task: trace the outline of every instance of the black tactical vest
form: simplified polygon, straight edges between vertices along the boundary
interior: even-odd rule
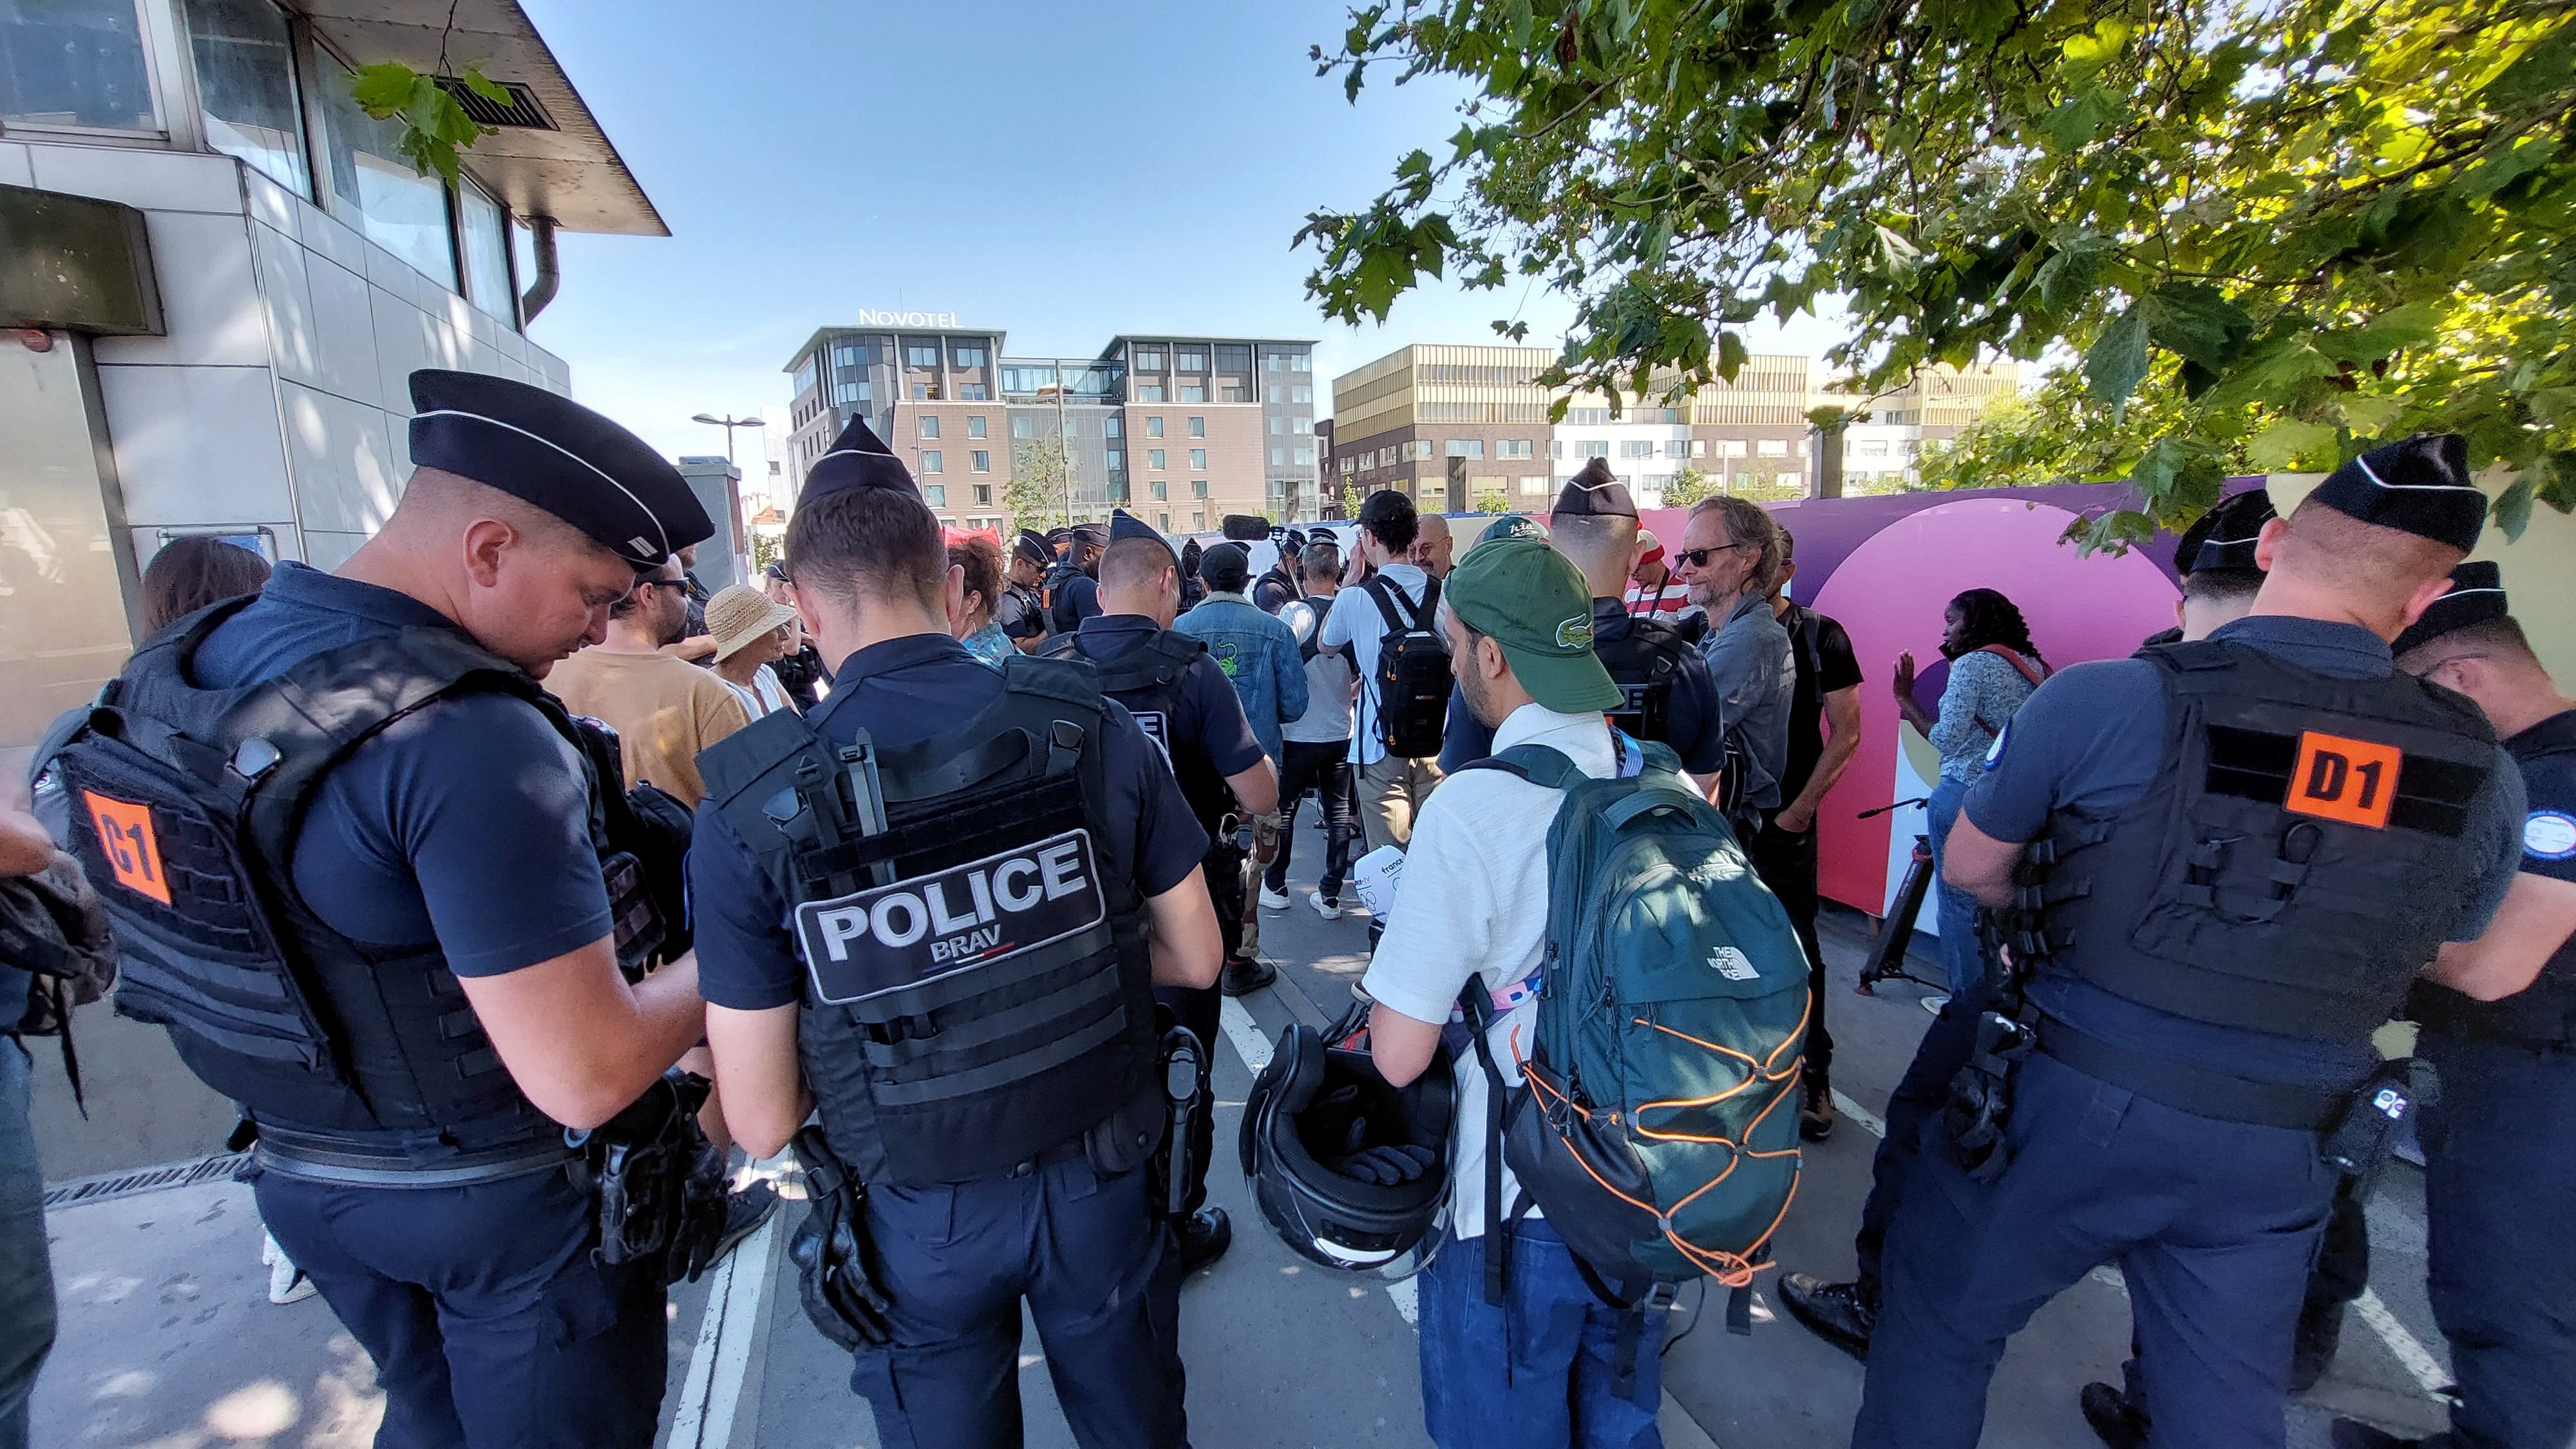
[[[1161,1122],[1150,957],[1130,862],[1109,855],[1101,696],[1088,668],[1023,656],[1004,661],[1005,692],[985,710],[922,744],[890,750],[830,744],[792,713],[767,716],[700,755],[710,806],[721,810],[791,907],[808,989],[799,1027],[799,1056],[834,1151],[865,1180],[912,1185],[962,1181],[1001,1172],[1068,1144],[1083,1144],[1103,1171],[1126,1171],[1151,1153]],[[873,758],[883,830],[866,831],[852,779]]]
[[[1615,638],[1595,633],[1594,652],[1622,694],[1622,701],[1606,713],[1612,724],[1633,738],[1674,745],[1669,718],[1670,698],[1690,646],[1678,629],[1655,618],[1627,619]]]
[[[2426,980],[2414,983],[2405,1014],[2430,1031],[2534,1047],[2576,1047],[2576,936],[2560,945],[2531,985],[2512,996],[2488,1003]],[[2505,743],[2519,764],[2546,760],[2559,770],[2576,769],[2576,714],[2550,721]]]
[[[323,1134],[404,1132],[472,1148],[537,1140],[559,1131],[528,1103],[497,1056],[435,942],[399,946],[355,941],[331,929],[294,887],[295,839],[325,774],[386,726],[439,699],[488,690],[524,699],[578,748],[585,742],[569,716],[527,674],[451,629],[423,625],[329,650],[271,680],[232,690],[202,689],[192,678],[197,647],[249,599],[206,609],[148,641],[92,706],[60,721],[39,758],[39,791],[61,790],[73,849],[109,905],[120,947],[119,1014],[166,1026],[183,1063],[257,1122]],[[584,754],[593,832],[622,928],[640,907],[636,862],[609,849],[602,789]]]
[[[1125,706],[1148,736],[1163,748],[1192,811],[1213,839],[1224,834],[1219,825],[1234,806],[1233,793],[1200,739],[1183,737],[1174,725],[1185,702],[1181,681],[1194,662],[1206,653],[1204,641],[1167,628],[1134,645],[1114,663],[1092,658],[1076,633],[1052,640],[1038,652],[1048,656],[1086,660],[1098,673],[1101,693]]]
[[[1082,569],[1068,562],[1060,561],[1049,568],[1042,580],[1042,602],[1047,631],[1052,634],[1067,635],[1078,629],[1080,620],[1073,612],[1069,586],[1074,579],[1088,576]]]
[[[2040,908],[2047,956],[2111,993],[2192,1020],[2317,1040],[2359,1041],[2390,1018],[2457,918],[2458,904],[2492,863],[2492,843],[2465,838],[2470,804],[2494,767],[2493,733],[2468,701],[2400,672],[2373,679],[2333,679],[2239,642],[2214,640],[2145,648],[2166,689],[2169,724],[2155,778],[2139,801],[2106,818],[2061,813],[2028,858],[2041,878],[2021,899]]]

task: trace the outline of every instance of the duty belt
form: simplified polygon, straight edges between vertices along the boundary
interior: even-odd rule
[[[503,1147],[447,1155],[428,1162],[418,1161],[401,1149],[263,1127],[252,1150],[254,1167],[288,1178],[339,1185],[407,1189],[443,1188],[495,1182],[560,1169],[573,1157],[557,1135]]]
[[[2350,1098],[2349,1091],[2321,1090],[2242,1078],[2121,1045],[2079,1031],[2043,1013],[2038,1026],[2038,1049],[2070,1068],[2179,1111],[2226,1121],[2324,1133],[2340,1118]]]

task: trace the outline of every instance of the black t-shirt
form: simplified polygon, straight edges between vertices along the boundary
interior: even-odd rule
[[[1786,766],[1780,786],[1784,806],[1802,792],[1813,775],[1823,752],[1822,701],[1827,694],[1862,684],[1863,677],[1846,630],[1833,618],[1809,611],[1793,602],[1781,621],[1790,636],[1795,669]]]

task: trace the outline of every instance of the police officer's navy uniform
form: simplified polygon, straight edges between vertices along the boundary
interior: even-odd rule
[[[1229,960],[1240,954],[1244,909],[1243,854],[1225,823],[1239,808],[1226,779],[1254,767],[1265,758],[1234,688],[1198,638],[1160,627],[1144,616],[1099,614],[1084,620],[1074,635],[1046,646],[1048,655],[1088,660],[1099,672],[1103,692],[1123,705],[1165,750],[1182,795],[1208,838],[1207,879]],[[1163,987],[1157,993],[1184,1026],[1212,1048],[1221,1027],[1222,993],[1213,986],[1203,989]],[[1202,1113],[1196,1129],[1202,1138],[1191,1154],[1197,1169],[1186,1207],[1194,1213],[1202,1204],[1213,1117]],[[1110,526],[1116,539],[1161,536],[1120,510]]]
[[[1041,638],[1047,631],[1044,604],[1039,592],[1010,580],[1006,573],[1002,598],[996,601],[994,617],[1006,636],[1016,642]],[[1013,544],[1013,559],[1027,561],[1043,570],[1054,562],[1053,555],[1042,535],[1024,529]]]
[[[1105,548],[1110,541],[1110,531],[1107,525],[1085,524],[1071,529],[1068,551],[1050,570],[1043,583],[1043,604],[1047,634],[1068,635],[1076,631],[1084,620],[1101,613],[1096,578],[1079,563],[1084,552],[1091,548]]]
[[[285,562],[256,599],[214,606],[146,642],[95,709],[66,719],[38,784],[68,797],[74,847],[116,914],[123,958],[119,1011],[167,1025],[181,1059],[258,1128],[256,1199],[268,1228],[375,1362],[387,1398],[379,1448],[498,1443],[643,1446],[652,1440],[665,1376],[665,1292],[651,1271],[594,1262],[599,1208],[571,1177],[564,1133],[521,1094],[464,997],[458,978],[505,975],[610,937],[629,904],[605,884],[604,792],[569,717],[529,678],[412,596]],[[413,375],[412,457],[523,496],[648,568],[712,529],[673,468],[625,431],[553,394],[486,376],[422,371]],[[216,838],[171,769],[243,805],[243,841]]]
[[[2358,626],[2260,615],[2224,626],[2205,641],[2067,669],[2040,689],[2000,740],[1964,809],[1989,838],[2033,841],[2023,899],[2039,916],[2018,940],[2039,1045],[2012,1068],[2013,1100],[1994,1179],[1972,1176],[1939,1119],[1929,1123],[1883,1253],[1886,1279],[1854,1445],[1969,1446],[1978,1440],[1986,1386],[2008,1338],[2043,1303],[2105,1261],[2118,1261],[2131,1286],[2147,1396],[2157,1427],[2203,1444],[2280,1445],[2293,1322],[2336,1180],[2319,1139],[2380,1064],[2369,1040],[2443,941],[2481,933],[2519,860],[2520,783],[2468,702],[2393,671],[2386,642]],[[2313,502],[2467,549],[2485,511],[2451,441],[2420,440],[2367,455],[2321,487]]]
[[[945,635],[919,634],[870,645],[839,663],[834,694],[810,717],[772,716],[700,756],[711,789],[689,862],[702,990],[712,1005],[753,1012],[800,1003],[799,1059],[834,1154],[865,1184],[874,1274],[891,1303],[892,1343],[857,1351],[852,1378],[888,1444],[982,1446],[1019,1443],[1018,1355],[1023,1298],[1038,1327],[1061,1406],[1084,1446],[1182,1446],[1186,1437],[1174,1324],[1156,1317],[1165,1238],[1150,1204],[1148,1165],[1164,1125],[1143,903],[1185,881],[1207,842],[1156,747],[1079,663],[1016,657],[997,673]],[[809,832],[813,783],[837,772],[835,751],[865,734],[879,755],[888,831],[826,849]],[[890,456],[842,481],[818,465],[803,502],[835,486],[912,487]],[[871,896],[874,866],[890,866],[894,882]]]

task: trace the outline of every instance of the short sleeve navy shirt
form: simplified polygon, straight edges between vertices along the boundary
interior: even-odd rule
[[[1990,750],[1963,803],[1965,817],[1985,835],[2002,842],[2025,842],[2044,834],[2052,814],[2065,809],[2105,816],[2143,797],[2161,761],[2169,710],[2156,666],[2140,659],[2078,663],[2056,673],[2028,699]],[[2359,1084],[2379,1060],[2366,1043],[2324,1043],[2189,1021],[2131,1002],[2056,968],[2040,972],[2026,993],[2041,1010],[2091,1034],[2255,1079],[2337,1090]],[[2248,644],[2320,673],[2349,678],[2382,677],[2394,668],[2385,642],[2358,626],[2279,616],[2255,616],[2224,625],[2210,636]],[[2467,838],[2495,841],[2494,859],[2447,933],[2449,940],[2473,940],[2485,930],[2521,862],[2522,784],[2501,748],[2486,786],[2471,804]]]
[[[2554,880],[2576,882],[2576,709],[2549,717],[2504,741],[2504,748],[2518,763],[2527,794],[2527,813],[2523,822],[2521,871]]]
[[[1700,775],[1716,775],[1724,765],[1724,732],[1720,699],[1706,660],[1698,649],[1686,646],[1678,651],[1680,662],[1665,706],[1666,742],[1680,758],[1684,771]],[[1440,763],[1444,774],[1491,755],[1494,731],[1475,719],[1461,689],[1453,685]],[[1620,599],[1593,599],[1595,641],[1624,639],[1637,623]]]
[[[1182,699],[1178,717],[1168,721],[1171,740],[1195,744],[1204,751],[1220,775],[1231,776],[1249,769],[1266,757],[1248,722],[1238,693],[1213,658],[1203,653],[1191,663],[1179,682]],[[1101,664],[1112,664],[1162,631],[1144,615],[1096,615],[1083,621],[1078,637],[1081,654]]]
[[[304,900],[333,930],[370,945],[413,947],[436,941],[451,971],[465,977],[502,974],[556,958],[609,936],[612,920],[589,822],[587,775],[580,753],[527,701],[493,692],[440,699],[383,730],[325,776],[295,845],[292,880]],[[281,564],[260,597],[206,638],[194,661],[198,684],[235,689],[270,679],[327,650],[412,627],[454,627],[443,615],[407,595],[288,563]]]
[[[805,997],[806,973],[795,952],[791,911],[712,799],[697,814],[688,875],[701,994],[713,1005],[748,1011],[795,1005]],[[865,728],[876,743],[893,749],[931,738],[992,703],[1005,689],[1003,676],[946,636],[923,634],[889,640],[852,653],[835,671],[835,692],[807,721],[818,734],[836,744],[848,744]],[[1108,701],[1103,757],[1108,797],[1105,848],[1109,860],[1126,863],[1139,893],[1150,898],[1176,887],[1201,863],[1209,844],[1158,751],[1127,711]]]

